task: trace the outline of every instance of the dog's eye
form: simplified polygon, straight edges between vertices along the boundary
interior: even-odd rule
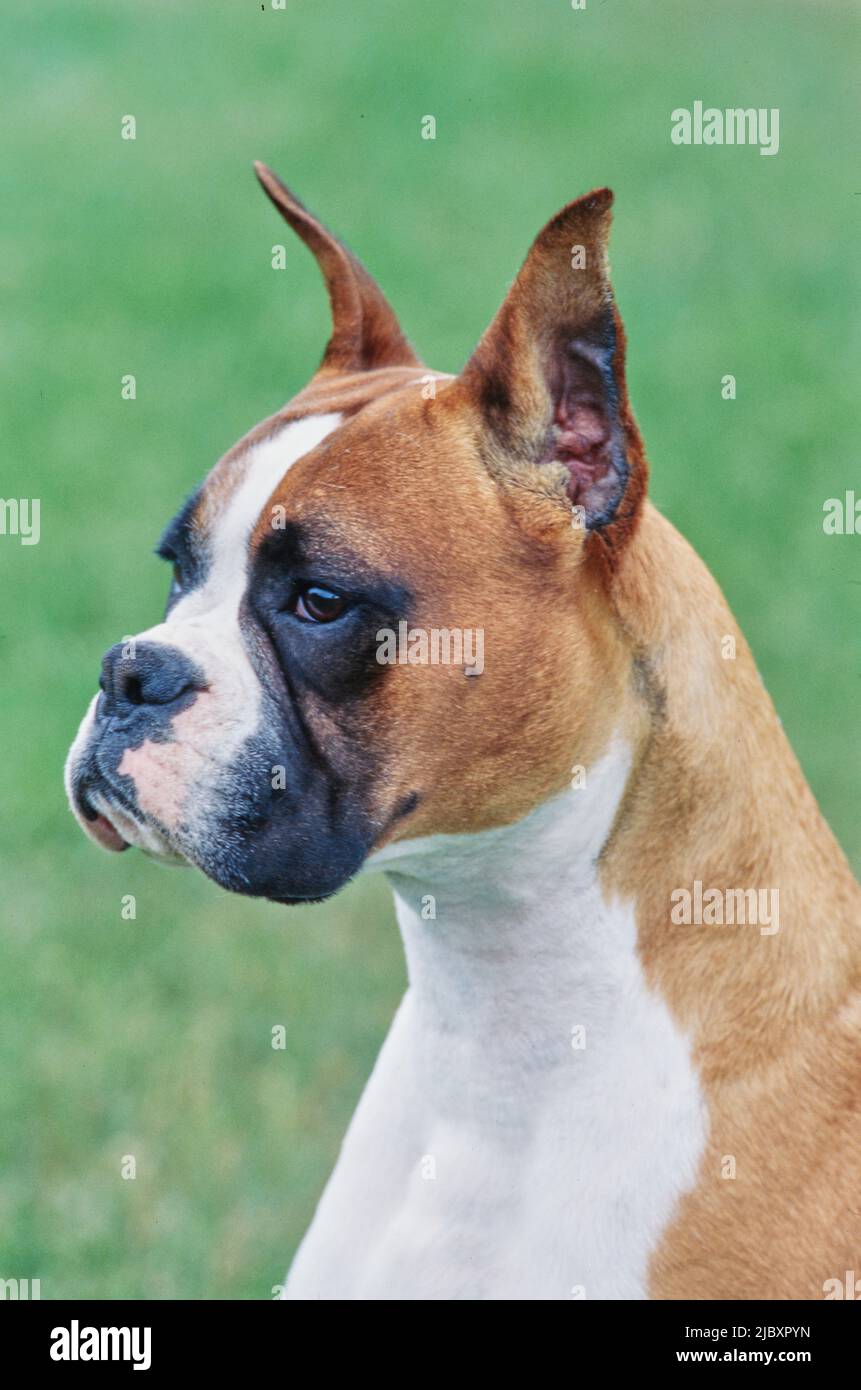
[[[303,621],[314,623],[329,623],[340,617],[347,607],[347,601],[342,595],[318,585],[311,585],[301,590],[295,597],[290,611]]]

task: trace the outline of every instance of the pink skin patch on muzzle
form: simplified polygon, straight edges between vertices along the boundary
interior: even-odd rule
[[[125,749],[118,766],[119,774],[130,778],[134,784],[137,804],[145,816],[149,816],[169,832],[176,831],[180,824],[190,788],[200,779],[202,765],[214,762],[213,752],[218,745],[218,726],[213,721],[212,702],[208,692],[201,692],[193,705],[173,718],[171,722],[172,739],[168,742],[157,742],[147,739],[137,747]]]

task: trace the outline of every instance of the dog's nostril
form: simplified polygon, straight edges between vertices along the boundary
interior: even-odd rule
[[[127,674],[122,676],[119,685],[119,693],[126,702],[133,705],[140,705],[146,703],[140,679],[137,675]]]

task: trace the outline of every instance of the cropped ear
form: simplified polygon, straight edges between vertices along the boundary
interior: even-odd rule
[[[394,313],[377,284],[354,255],[308,211],[271,170],[257,160],[253,165],[258,179],[269,198],[292,228],[314,254],[322,272],[330,300],[333,328],[320,369],[344,372],[391,366],[422,366],[404,336]]]
[[[487,430],[489,466],[506,481],[528,487],[536,478],[536,466],[544,486],[579,509],[586,531],[600,532],[610,550],[621,545],[634,526],[646,487],[647,471],[641,439],[628,403],[624,369],[625,339],[608,278],[607,253],[612,193],[603,188],[567,205],[538,235],[505,301],[461,375],[460,386],[478,408]]]

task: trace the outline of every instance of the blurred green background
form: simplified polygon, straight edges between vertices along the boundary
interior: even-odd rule
[[[85,841],[65,809],[60,768],[108,645],[160,616],[168,579],[150,549],[181,499],[239,434],[301,387],[322,353],[328,314],[315,265],[256,188],[250,160],[262,157],[355,248],[382,282],[419,349],[434,367],[456,369],[493,313],[536,230],[562,203],[602,182],[615,187],[614,280],[630,338],[630,386],[653,466],[653,498],[711,564],[753,646],[764,678],[826,815],[858,869],[860,537],[823,535],[822,502],[861,484],[853,420],[853,321],[861,178],[850,170],[858,41],[849,3],[593,0],[579,13],[566,1],[289,0],[284,12],[257,1],[35,0],[1,16],[3,496],[42,498],[41,544],[0,537],[3,837],[0,955],[0,1277],[41,1278],[43,1297],[269,1297],[306,1226],[403,985],[403,966],[385,885],[363,880],[326,907],[291,911],[228,896],[194,873],[161,869],[134,853],[108,858]],[[668,139],[672,108],[705,105],[780,107],[780,154],[763,158],[755,148],[675,148]],[[721,400],[723,374],[738,377],[738,400]],[[120,377],[137,376],[137,400],[121,400]],[[271,247],[287,244],[287,270],[270,268]],[[136,117],[137,140],[120,139],[121,117]],[[437,117],[436,141],[419,138],[424,115]],[[124,1154],[138,1159],[134,1182],[119,1175]],[[120,916],[125,894],[137,897],[136,921]],[[270,1047],[274,1025],[287,1028],[286,1050]]]

